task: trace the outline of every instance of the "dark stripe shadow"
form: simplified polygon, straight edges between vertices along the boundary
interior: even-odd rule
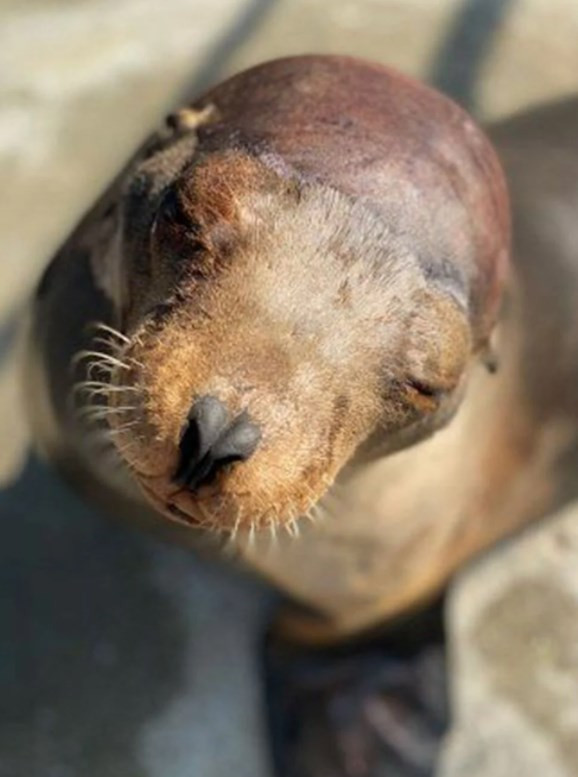
[[[430,68],[430,82],[436,87],[450,96],[468,109],[475,112],[476,106],[476,89],[481,67],[491,49],[492,42],[504,19],[518,0],[465,0]]]
[[[198,69],[194,77],[183,92],[183,102],[190,102],[218,80],[225,67],[235,53],[255,32],[267,15],[281,0],[251,0],[231,25],[215,43]]]

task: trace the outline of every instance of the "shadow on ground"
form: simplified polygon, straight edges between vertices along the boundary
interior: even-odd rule
[[[31,459],[19,481],[0,495],[0,777],[170,777],[226,775],[227,747],[234,750],[235,742],[221,746],[221,753],[203,768],[203,758],[216,747],[211,735],[211,714],[226,726],[232,715],[242,715],[243,742],[237,754],[246,756],[249,777],[265,773],[259,755],[259,701],[252,689],[257,686],[247,659],[252,641],[258,636],[257,615],[259,596],[252,584],[224,578],[180,550],[157,545],[148,538],[105,520],[77,499],[37,461]],[[237,635],[237,653],[232,658],[226,654],[229,627],[221,628],[225,609],[232,609],[232,621],[245,621]],[[198,720],[203,720],[210,733],[199,731]],[[214,696],[213,710],[205,701]],[[218,684],[228,684],[230,695]]]

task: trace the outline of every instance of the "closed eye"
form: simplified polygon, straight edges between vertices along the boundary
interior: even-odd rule
[[[443,389],[436,386],[415,378],[409,378],[403,383],[409,400],[414,407],[423,412],[432,412],[436,410],[449,391],[445,388]]]
[[[200,226],[190,216],[181,198],[172,187],[165,195],[161,202],[157,218],[166,224],[186,231],[193,234],[199,234],[200,230]]]
[[[439,400],[447,393],[447,390],[439,388],[415,378],[411,378],[405,381],[406,387],[426,397]]]
[[[160,240],[174,246],[176,242],[178,249],[186,249],[186,256],[205,250],[206,247],[202,238],[202,227],[190,215],[178,194],[171,188],[163,198],[160,205],[156,220],[156,231],[160,230]]]

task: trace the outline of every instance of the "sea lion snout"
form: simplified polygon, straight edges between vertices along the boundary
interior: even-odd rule
[[[174,482],[187,487],[192,493],[201,486],[212,482],[216,474],[225,466],[235,462],[246,461],[254,452],[262,436],[259,427],[251,421],[248,413],[244,411],[231,421],[226,406],[217,397],[207,396],[194,401],[190,411],[179,444],[180,460],[174,476]]]
[[[134,335],[131,342],[119,356],[120,367],[112,374],[111,411],[106,414],[116,447],[151,502],[165,515],[190,524],[225,532],[282,526],[304,514],[320,499],[342,464],[375,424],[380,405],[373,386],[379,384],[347,361],[333,366],[315,356],[324,339],[317,335],[313,343],[283,328],[258,326],[263,309],[253,313],[239,301],[236,309],[223,284],[212,305],[207,297],[202,304],[203,316],[194,315],[193,303],[186,298],[160,328]],[[129,416],[123,409],[128,395],[135,408]],[[130,373],[121,365],[138,364]],[[307,414],[306,407],[315,408],[315,413]],[[228,318],[218,312],[225,308]]]

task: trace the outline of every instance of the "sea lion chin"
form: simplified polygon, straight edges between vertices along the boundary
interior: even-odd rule
[[[234,77],[200,99],[174,133],[161,138],[127,172],[117,204],[117,247],[102,259],[115,307],[117,328],[110,328],[110,349],[91,366],[107,398],[106,418],[118,451],[154,507],[168,517],[221,532],[275,529],[311,512],[346,464],[391,452],[432,434],[449,420],[459,404],[472,364],[485,348],[496,317],[508,252],[509,228],[504,180],[490,145],[465,113],[443,96],[387,68],[342,57],[302,57],[271,62]]]

